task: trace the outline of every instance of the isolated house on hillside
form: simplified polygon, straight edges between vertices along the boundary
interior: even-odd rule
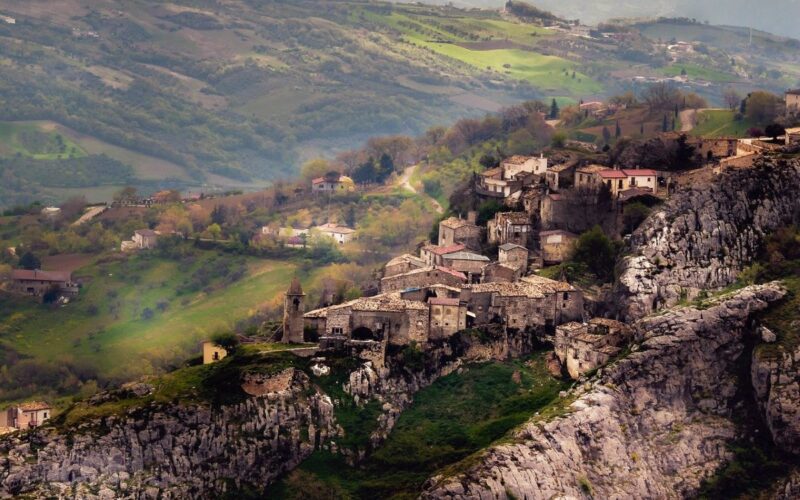
[[[338,244],[342,245],[353,240],[355,236],[356,231],[348,227],[339,225],[334,223],[328,223],[314,228],[321,235],[334,239]]]
[[[324,176],[313,179],[311,183],[312,193],[317,194],[346,193],[354,190],[355,185],[351,178],[343,175],[337,172],[330,172]]]
[[[7,425],[12,428],[22,430],[34,428],[43,424],[51,418],[52,412],[49,404],[42,402],[35,401],[20,404],[12,407],[7,410]]]
[[[156,247],[159,235],[155,230],[148,229],[135,230],[132,240],[136,248],[141,250],[146,249],[152,249]]]
[[[79,292],[78,284],[72,281],[71,273],[67,272],[57,271],[23,270],[18,269],[12,271],[10,291],[21,294],[37,297],[41,297],[53,290],[57,290],[61,295],[68,296],[76,296]]]

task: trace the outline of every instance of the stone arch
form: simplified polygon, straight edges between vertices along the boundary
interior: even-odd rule
[[[352,340],[380,340],[380,336],[365,326],[361,326],[353,330],[351,336]]]

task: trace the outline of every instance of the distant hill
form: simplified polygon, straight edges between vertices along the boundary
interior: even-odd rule
[[[585,22],[596,23],[619,17],[662,16],[675,16],[693,18],[703,21],[707,20],[713,24],[724,24],[738,26],[751,27],[773,33],[800,39],[800,0],[772,0],[760,6],[744,0],[596,0],[589,2],[582,0],[532,0],[527,3],[547,9],[563,17],[571,19],[578,18]],[[455,0],[453,4],[474,7],[492,8],[499,7],[505,4],[505,0]],[[451,0],[426,0],[430,3],[445,4]]]

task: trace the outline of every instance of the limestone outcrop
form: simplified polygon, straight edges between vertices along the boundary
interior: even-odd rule
[[[296,466],[318,446],[337,433],[331,400],[327,396],[314,391],[307,376],[301,372],[294,372],[283,390],[248,398],[241,403],[215,408],[202,404],[150,404],[134,411],[92,419],[67,432],[51,428],[43,428],[0,441],[0,497],[27,495],[34,497],[55,496],[73,498],[173,498],[207,497],[247,485],[262,485]],[[108,402],[109,396],[97,398],[96,403]],[[285,372],[279,379],[282,384],[288,380]]]
[[[553,418],[535,417],[515,432],[510,443],[497,445],[483,454],[475,465],[466,465],[464,471],[453,476],[432,478],[427,485],[423,498],[529,498],[679,498],[690,494],[731,455],[726,446],[737,434],[732,417],[737,399],[741,363],[750,362],[745,339],[754,334],[753,315],[784,296],[786,291],[776,283],[748,288],[705,310],[681,308],[636,323],[639,341],[630,355],[603,369],[597,377],[583,384],[561,399],[561,414]]]
[[[619,264],[619,278],[615,288],[615,300],[620,317],[627,320],[636,320],[654,311],[675,305],[683,298],[692,299],[702,291],[723,288],[733,283],[741,269],[753,262],[766,235],[778,227],[792,223],[800,208],[800,161],[794,161],[760,158],[753,168],[722,173],[712,184],[691,187],[675,194],[633,234],[630,247],[632,253]]]
[[[800,346],[764,345],[754,350],[751,368],[753,386],[761,413],[776,445],[787,452],[800,455]]]

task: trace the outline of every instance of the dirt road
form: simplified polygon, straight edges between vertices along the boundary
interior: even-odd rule
[[[398,180],[398,183],[405,189],[411,192],[427,198],[434,207],[435,211],[439,214],[443,214],[444,210],[440,203],[423,191],[421,192],[418,190],[411,184],[410,179],[418,167],[418,165],[414,165],[405,169],[405,170]]]

